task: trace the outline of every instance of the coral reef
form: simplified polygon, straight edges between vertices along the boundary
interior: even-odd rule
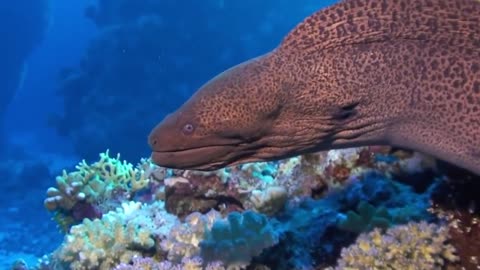
[[[204,240],[200,243],[201,251],[201,257],[207,261],[220,261],[230,267],[245,267],[249,265],[252,258],[260,255],[263,250],[274,245],[278,242],[278,232],[265,216],[256,213],[252,211],[246,211],[242,213],[234,212],[229,214],[226,220],[216,221],[206,235]]]
[[[198,211],[203,213],[207,212],[212,208],[222,208],[228,211],[240,210],[243,208],[242,203],[242,194],[232,185],[224,183],[215,173],[199,173],[186,171],[180,176],[167,177],[164,182],[165,186],[165,198],[167,210],[176,215],[183,217],[193,212]]]
[[[136,257],[132,259],[132,264],[125,264],[123,263],[114,268],[114,270],[171,270],[226,270],[226,269],[221,262],[217,262],[209,263],[204,266],[202,259],[198,257],[190,258],[184,258],[181,263],[176,264],[169,261],[165,261],[161,262],[156,261],[151,258],[146,258]]]
[[[84,217],[83,222],[70,228],[62,245],[39,264],[38,269],[249,269],[352,269],[368,269],[392,266],[396,269],[413,269],[420,264],[424,270],[472,264],[475,260],[476,248],[466,248],[470,231],[477,232],[477,221],[475,212],[449,212],[447,207],[440,208],[441,203],[452,206],[451,200],[441,201],[445,193],[460,193],[461,187],[454,189],[446,177],[435,176],[416,185],[409,181],[397,181],[396,176],[418,175],[419,171],[432,169],[432,164],[415,154],[394,152],[385,148],[361,148],[331,151],[292,158],[276,162],[245,164],[211,172],[188,171],[159,168],[143,158],[136,167],[102,153],[100,161],[91,165],[82,162],[77,172],[64,174],[63,179],[76,175],[78,180],[67,183],[82,183],[56,189],[65,197],[63,207],[73,209],[81,201],[94,202],[103,211],[100,217]],[[101,179],[127,194],[119,197],[117,192],[100,192],[102,200],[86,200],[94,197],[87,187],[92,179]],[[321,193],[313,192],[311,183],[321,183],[325,189]],[[133,187],[141,179],[148,182]],[[412,247],[421,247],[417,252]]]
[[[427,210],[429,203],[429,194],[418,194],[413,192],[412,188],[394,181],[383,174],[370,172],[366,172],[355,181],[346,186],[331,193],[319,200],[308,199],[298,202],[292,200],[288,203],[285,212],[277,214],[275,218],[279,220],[282,233],[279,239],[279,244],[269,251],[267,255],[257,260],[272,266],[273,269],[309,269],[314,266],[320,269],[334,265],[341,252],[341,248],[350,245],[363,230],[373,229],[375,225],[380,225],[384,228],[406,223],[410,221],[432,220],[433,216]],[[341,224],[345,222],[346,213],[358,211],[358,205],[365,205],[366,218],[357,224],[344,224],[344,229]],[[380,222],[373,222],[369,215],[379,209],[377,218],[387,219]],[[381,209],[388,209],[388,215]]]
[[[69,234],[65,238],[64,244],[57,250],[55,255],[61,262],[70,263],[70,268],[75,270],[88,269],[110,269],[120,263],[128,263],[136,256],[141,256],[155,253],[156,241],[165,236],[170,230],[176,217],[169,215],[164,211],[162,202],[155,203],[150,205],[142,205],[139,203],[129,202],[131,203],[124,203],[123,207],[105,214],[102,218],[93,220],[85,219],[82,224],[71,227]]]
[[[378,228],[369,233],[361,234],[353,245],[342,250],[341,257],[335,269],[357,269],[361,270],[374,269],[439,269],[448,263],[452,263],[458,260],[454,248],[451,244],[447,243],[449,239],[447,227],[423,222],[418,223],[410,223],[389,229],[383,235]]]
[[[276,167],[274,163],[261,162],[261,163],[239,165],[235,167],[211,172],[181,171],[176,171],[173,176],[165,178],[165,198],[168,211],[179,216],[184,216],[195,211],[206,212],[211,208],[219,208],[223,214],[234,211],[240,211],[244,209],[253,209],[262,213],[273,214],[281,210],[288,197],[286,189],[278,184],[276,180]]]
[[[480,177],[472,174],[464,170],[445,165],[444,167],[446,175],[444,181],[435,189],[432,197],[433,203],[430,210],[441,218],[447,220],[452,245],[454,246],[458,253],[460,260],[457,267],[468,270],[473,270],[478,269],[480,262],[480,196],[477,195],[480,188]]]
[[[391,224],[391,220],[392,218],[388,211],[385,207],[381,206],[377,208],[366,202],[363,201],[358,204],[356,211],[348,211],[344,218],[339,221],[338,225],[340,229],[356,233],[360,233],[366,231],[376,228],[387,229]]]
[[[217,211],[211,210],[207,214],[203,215],[197,212],[188,215],[183,223],[176,224],[172,229],[167,237],[160,244],[162,250],[167,253],[167,260],[177,263],[180,262],[185,258],[193,257],[199,255],[200,251],[200,243],[205,237],[206,232],[211,229],[215,221],[221,218],[221,216]]]
[[[68,173],[64,170],[61,176],[57,176],[56,181],[58,187],[50,187],[47,191],[47,197],[44,202],[46,208],[56,213],[56,219],[65,231],[73,224],[80,222],[85,218],[97,218],[120,205],[122,201],[130,199],[139,191],[148,187],[151,173],[147,175],[145,170],[148,165],[147,161],[143,160],[144,163],[134,168],[132,164],[120,160],[120,154],[115,158],[110,158],[108,149],[106,152],[100,154],[100,160],[90,165],[83,160],[76,167],[77,171]]]
[[[253,203],[253,209],[254,209],[260,212],[272,215],[279,212],[284,206],[288,199],[288,195],[286,189],[280,186],[272,186],[267,188],[264,190],[252,190],[249,200]]]
[[[449,231],[451,238],[451,242],[457,251],[460,259],[459,265],[465,269],[477,269],[480,265],[480,215],[468,212],[461,211],[457,212],[450,212],[447,216],[443,216],[449,221]]]

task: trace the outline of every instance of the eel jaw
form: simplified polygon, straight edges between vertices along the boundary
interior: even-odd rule
[[[235,146],[223,145],[216,146],[208,146],[183,150],[169,151],[153,151],[151,155],[152,161],[156,164],[163,167],[175,169],[184,169],[195,170],[210,171],[219,169],[228,166],[229,162],[226,157],[235,150]]]

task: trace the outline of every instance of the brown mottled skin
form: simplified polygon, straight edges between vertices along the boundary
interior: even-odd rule
[[[480,0],[347,0],[320,11],[307,18],[287,35],[279,47],[267,54],[231,68],[208,82],[180,108],[155,127],[149,137],[153,161],[162,166],[187,169],[210,170],[245,162],[280,159],[314,151],[378,144],[388,144],[420,151],[480,174]]]

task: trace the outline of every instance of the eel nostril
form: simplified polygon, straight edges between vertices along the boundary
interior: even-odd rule
[[[152,147],[156,145],[157,143],[157,139],[153,138],[154,137],[149,137],[148,141],[150,146]]]

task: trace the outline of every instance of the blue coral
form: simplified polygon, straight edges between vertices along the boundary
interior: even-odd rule
[[[263,250],[278,243],[278,233],[269,221],[266,216],[252,211],[246,211],[242,213],[236,212],[231,213],[226,220],[221,220],[214,223],[212,229],[207,232],[205,239],[201,243],[201,257],[208,261],[222,261],[227,265],[246,266],[251,262],[252,258],[261,254]]]

